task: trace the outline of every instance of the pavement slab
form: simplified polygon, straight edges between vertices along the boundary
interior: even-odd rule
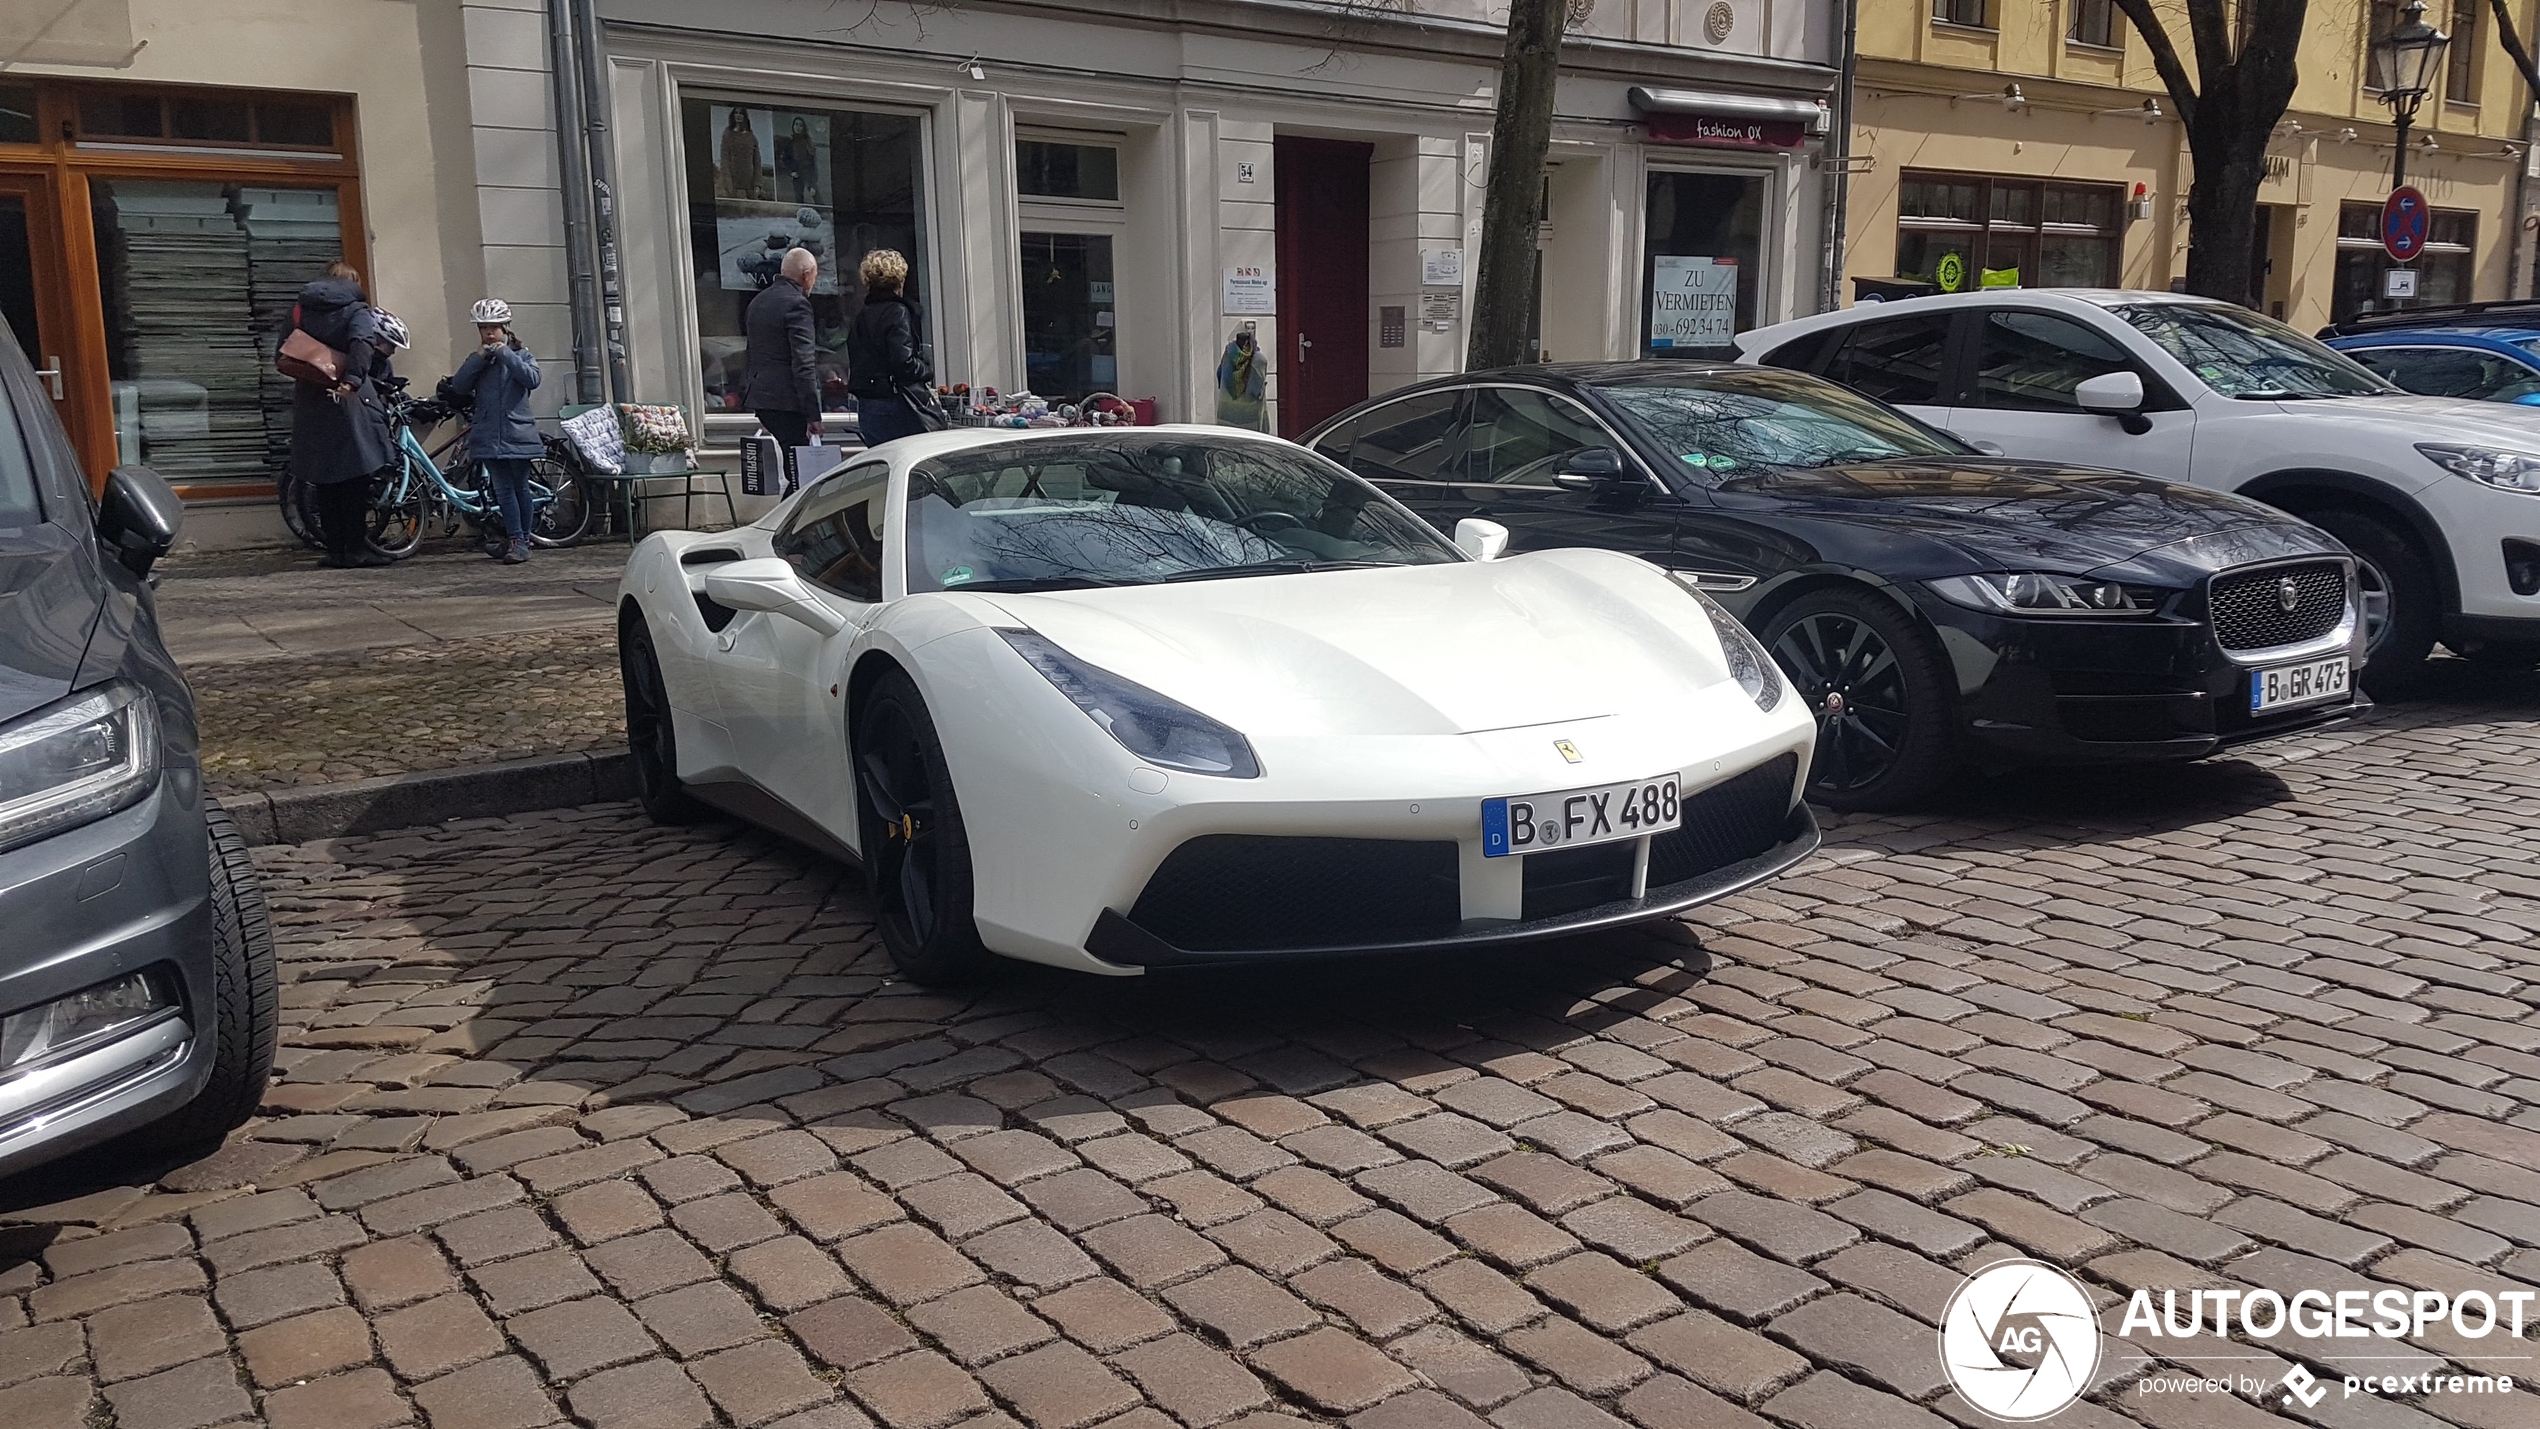
[[[1491,956],[1109,981],[1019,966],[956,992],[915,988],[888,967],[854,875],[774,838],[721,822],[668,830],[614,804],[257,849],[283,944],[284,1051],[262,1115],[194,1166],[145,1166],[99,1152],[0,1186],[0,1421],[205,1427],[247,1417],[275,1425],[951,1425],[1774,1426],[1972,1423],[1932,1354],[1933,1322],[1966,1272],[2023,1253],[2066,1266],[2111,1302],[2136,1285],[2489,1287],[2540,1280],[2539,742],[2531,682],[2480,685],[2446,667],[2447,699],[2386,707],[2375,723],[2186,769],[1975,782],[1919,814],[1829,819],[1825,850],[1801,870],[1664,926]],[[2113,1354],[2075,1423],[2271,1423],[2275,1408],[2189,1389],[2235,1351],[2213,1339]],[[205,665],[208,710],[264,671],[268,689],[538,638],[540,661],[606,649],[604,621],[533,637],[491,632]],[[2533,1350],[2435,1332],[2396,1349],[2408,1374]],[[2499,1425],[2498,1405],[2432,1396],[2380,1407],[2392,1423]]]

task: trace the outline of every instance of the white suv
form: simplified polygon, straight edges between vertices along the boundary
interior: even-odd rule
[[[2525,664],[2540,660],[2540,408],[2409,395],[2336,351],[2280,323],[2234,305],[2160,292],[2014,289],[1869,304],[1740,334],[1742,361],[1815,372],[1899,407],[1975,445],[2013,458],[2103,466],[2240,493],[2292,512],[2333,533],[2359,556],[2369,635],[2368,677],[2385,689],[2410,679],[2438,639],[2469,658]]]

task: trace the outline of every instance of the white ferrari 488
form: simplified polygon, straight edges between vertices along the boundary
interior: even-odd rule
[[[1504,530],[1468,521],[1451,544],[1371,486],[1295,444],[1223,428],[954,432],[900,439],[859,457],[738,531],[654,533],[633,552],[622,584],[619,633],[630,743],[642,805],[658,820],[684,821],[709,804],[864,866],[887,951],[915,979],[956,980],[998,954],[1095,972],[1504,943],[1659,917],[1766,879],[1811,852],[1819,835],[1799,795],[1815,728],[1763,649],[1723,610],[1650,564],[1613,552],[1562,549],[1500,559]]]

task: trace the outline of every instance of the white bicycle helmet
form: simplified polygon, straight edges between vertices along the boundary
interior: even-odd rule
[[[378,339],[399,350],[410,348],[410,334],[408,328],[398,317],[384,309],[374,308]]]
[[[486,298],[475,303],[472,309],[472,321],[478,325],[508,325],[512,320],[512,309],[506,301],[495,298]]]

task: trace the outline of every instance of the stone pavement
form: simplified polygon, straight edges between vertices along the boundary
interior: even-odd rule
[[[893,981],[849,875],[734,826],[656,829],[622,805],[259,851],[285,940],[286,1065],[261,1118],[208,1160],[160,1173],[94,1159],[0,1188],[0,1423],[15,1429],[184,1429],[257,1419],[287,1429],[762,1426],[796,1429],[1169,1429],[1173,1426],[1903,1429],[1981,1421],[1945,1390],[1931,1328],[1963,1271],[2018,1253],[2073,1268],[2111,1304],[2132,1286],[2540,1286],[2540,734],[2528,678],[2242,761],[2157,772],[2002,780],[1929,817],[1842,820],[1806,870],[1650,932],[1489,957],[1110,982],[1026,968],[959,996]],[[2280,1376],[2284,1347],[2111,1340],[2099,1387],[2055,1426],[2373,1425],[2529,1429],[2531,1343],[2437,1331],[2419,1342],[2336,1343],[2313,1367],[2333,1378],[2373,1353],[2515,1373],[2524,1392],[2395,1403],[2330,1395],[2315,1411],[2143,1387],[2240,1369]]]
[[[623,706],[613,624],[584,622],[550,630],[300,656],[192,664],[187,668],[202,732],[204,769],[216,792],[268,790],[446,769],[586,750],[624,749]]]
[[[487,636],[545,632],[581,624],[604,624],[614,617],[616,580],[625,563],[627,546],[614,542],[536,553],[527,565],[503,566],[471,547],[443,543],[388,569],[344,571],[319,569],[313,554],[294,547],[192,553],[163,564],[157,598],[161,628],[172,653],[185,665],[286,656],[308,656],[391,645],[425,645]]]

